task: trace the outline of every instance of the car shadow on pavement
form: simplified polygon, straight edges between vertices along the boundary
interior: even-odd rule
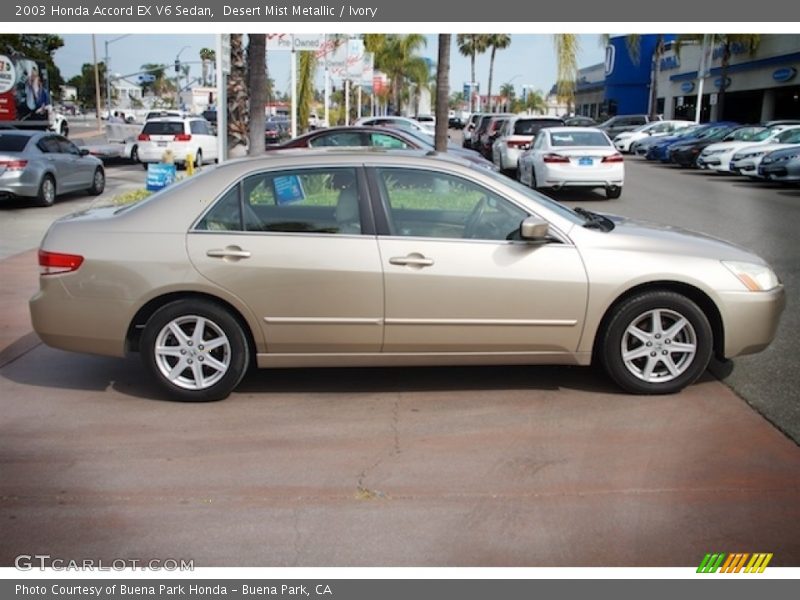
[[[529,390],[551,392],[563,390],[604,393],[621,393],[599,369],[592,367],[560,366],[466,366],[462,367],[444,367],[251,369],[237,389],[236,393],[254,394],[287,393],[385,393],[476,390],[485,391]],[[4,394],[21,397],[33,388],[50,388],[71,391],[100,392],[111,389],[121,395],[153,400],[170,400],[153,381],[137,355],[121,358],[100,357],[66,352],[39,345],[29,352],[0,369],[0,387]]]
[[[791,197],[796,197],[800,198],[800,187],[799,189],[778,191],[780,192],[777,192],[781,195]]]

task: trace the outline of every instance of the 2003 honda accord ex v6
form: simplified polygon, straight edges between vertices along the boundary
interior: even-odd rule
[[[252,364],[261,367],[518,364],[602,364],[611,378],[626,391],[648,394],[676,393],[703,374],[713,354],[723,358],[758,352],[773,340],[784,304],[784,287],[763,259],[743,249],[703,235],[565,207],[490,170],[475,170],[462,160],[398,151],[331,150],[280,151],[267,157],[230,162],[189,178],[135,205],[91,209],[54,222],[39,248],[40,289],[29,303],[35,330],[45,343],[57,348],[113,356],[139,351],[149,371],[173,398],[192,401],[217,400],[229,395]]]

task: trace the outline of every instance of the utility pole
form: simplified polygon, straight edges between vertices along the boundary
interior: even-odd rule
[[[93,61],[94,61],[95,86],[96,106],[96,123],[98,131],[101,129],[101,98],[100,89],[99,70],[97,61],[96,40],[95,34],[92,34]]]

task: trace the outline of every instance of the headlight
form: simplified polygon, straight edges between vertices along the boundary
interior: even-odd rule
[[[722,261],[722,264],[732,272],[742,283],[749,291],[768,291],[778,286],[780,282],[776,274],[768,266],[752,263],[733,261]]]
[[[709,156],[721,154],[727,151],[724,149],[715,149],[713,150],[704,150],[702,154],[705,156]]]
[[[743,154],[740,156],[743,158],[753,158],[765,155],[768,152],[764,151],[757,151],[759,152],[754,152]]]

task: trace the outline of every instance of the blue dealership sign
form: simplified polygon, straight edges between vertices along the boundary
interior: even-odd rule
[[[731,79],[730,77],[726,77],[723,86],[723,81],[722,77],[718,77],[720,78],[715,79],[714,82],[715,87],[719,88],[723,88],[727,89],[730,85],[731,83]]]
[[[166,187],[175,181],[176,175],[176,166],[173,164],[159,163],[149,163],[147,171],[146,188],[149,191],[158,191]]]
[[[797,73],[797,69],[793,67],[786,67],[775,70],[773,73],[773,79],[778,82],[786,82],[791,80],[795,77]]]
[[[695,86],[694,82],[690,81],[687,81],[681,84],[681,90],[682,92],[687,94],[693,91]]]

